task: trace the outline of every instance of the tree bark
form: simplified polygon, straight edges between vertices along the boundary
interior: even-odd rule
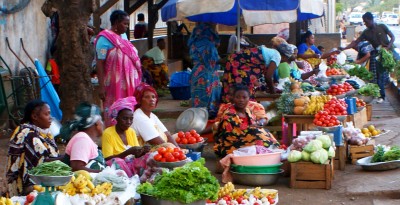
[[[57,9],[59,13],[59,22],[60,28],[58,40],[58,45],[57,49],[60,56],[60,75],[61,83],[59,89],[60,101],[61,99],[60,107],[63,113],[63,122],[72,119],[75,108],[78,104],[84,101],[93,102],[93,98],[92,94],[93,88],[90,81],[91,63],[93,59],[93,48],[91,48],[89,36],[87,30],[87,24],[91,15],[94,10],[95,4],[94,0],[47,0],[53,3],[53,7]]]

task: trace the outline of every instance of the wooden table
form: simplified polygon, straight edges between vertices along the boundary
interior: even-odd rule
[[[297,133],[293,133],[299,131],[297,132],[308,130],[309,126],[313,124],[314,116],[315,115],[283,115],[284,119],[284,121],[288,124],[288,128],[287,139],[282,139],[283,143],[288,146],[292,142],[293,136],[297,136]],[[294,125],[296,125],[296,131],[294,131]]]
[[[263,92],[256,92],[255,96],[255,100],[259,103],[264,101],[268,101],[269,102],[274,101],[280,97],[282,95],[280,94],[270,94]]]

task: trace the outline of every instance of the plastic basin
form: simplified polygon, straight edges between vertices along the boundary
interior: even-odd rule
[[[273,153],[261,154],[249,156],[234,156],[231,158],[233,163],[234,164],[238,165],[251,166],[272,165],[275,165],[280,163],[281,161],[281,152],[275,152]]]
[[[231,164],[231,171],[239,173],[267,173],[274,174],[280,172],[280,169],[282,165],[282,163],[278,163],[280,164],[271,165],[259,166],[245,166],[241,165]]]

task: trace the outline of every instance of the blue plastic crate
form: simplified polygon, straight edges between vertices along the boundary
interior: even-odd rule
[[[351,115],[356,113],[357,111],[356,102],[356,98],[352,97],[353,98],[346,98],[345,101],[348,106],[347,109],[347,113]]]
[[[334,141],[336,146],[342,146],[343,144],[343,127],[341,124],[338,129],[336,129],[333,131],[328,131],[328,133],[332,133],[333,135],[333,141]]]
[[[190,152],[185,155],[189,158],[190,158],[194,161],[199,160],[201,157],[201,152]]]
[[[187,71],[180,71],[182,72],[177,72],[171,75],[170,81],[169,84],[170,87],[183,87],[190,86],[190,78],[191,72]]]

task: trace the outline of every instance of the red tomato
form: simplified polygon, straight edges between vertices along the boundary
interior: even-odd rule
[[[167,159],[171,157],[173,157],[172,153],[166,152],[163,156],[163,158]]]
[[[166,160],[167,159],[163,158],[159,161],[162,162],[166,162]]]
[[[200,134],[196,133],[193,135],[191,135],[197,138],[200,137]]]
[[[168,147],[167,149],[166,147],[166,152],[171,153],[175,152],[174,151],[174,148],[170,147]]]
[[[324,123],[320,126],[327,127],[327,124]]]
[[[321,126],[323,123],[320,121],[318,121],[315,123],[317,126]]]
[[[340,121],[338,120],[336,120],[335,125],[339,125],[340,123]]]
[[[30,203],[34,201],[35,197],[33,194],[30,194],[26,196],[26,202]]]
[[[163,156],[161,154],[157,154],[154,156],[154,160],[159,161],[161,160]]]
[[[236,200],[239,204],[241,204],[243,200],[243,196],[239,196],[241,197],[237,197]]]
[[[181,143],[184,144],[188,144],[188,139],[184,138],[182,138]]]
[[[334,123],[329,123],[328,126],[329,127],[335,126],[332,124]]]
[[[166,158],[166,161],[169,162],[174,162],[176,160],[174,156],[171,155],[170,157]]]
[[[174,140],[179,144],[181,144],[181,141],[182,139],[178,137]]]
[[[196,130],[190,130],[190,134],[193,135],[197,134]]]
[[[201,142],[205,140],[204,139],[203,137],[199,137],[198,139],[197,137],[197,142]]]
[[[177,160],[179,158],[180,154],[179,152],[173,152],[172,154]]]
[[[193,144],[197,142],[196,140],[197,139],[193,137],[189,137],[188,140],[188,144]]]
[[[184,132],[183,131],[179,131],[178,134],[179,139],[180,138],[184,137]]]
[[[185,154],[180,154],[179,156],[179,160],[185,160],[187,158]]]
[[[159,148],[158,149],[158,153],[162,155],[166,152],[166,148],[165,147],[161,147]]]
[[[318,114],[315,114],[315,118],[317,118],[317,119],[321,116],[320,113],[316,113]]]
[[[178,147],[176,147],[175,149],[174,147],[174,152],[178,152],[182,150]]]
[[[275,202],[275,201],[271,196],[267,196],[268,201],[270,204],[274,204]]]
[[[190,132],[185,132],[185,136],[186,138],[191,137],[191,136]]]

